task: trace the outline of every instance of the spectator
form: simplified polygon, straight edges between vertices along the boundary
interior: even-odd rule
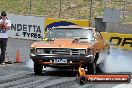
[[[0,22],[0,43],[1,53],[0,60],[0,64],[6,64],[4,63],[5,59],[5,55],[7,44],[8,38],[7,31],[10,27],[11,25],[11,21],[7,19],[7,16],[5,11],[4,10],[1,14],[1,15],[0,19],[1,17]]]

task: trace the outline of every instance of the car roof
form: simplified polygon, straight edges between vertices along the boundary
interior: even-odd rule
[[[68,29],[69,27],[69,29],[73,28],[80,29],[88,29],[95,30],[95,28],[93,27],[83,27],[75,25],[70,25],[68,26],[60,26],[54,27],[52,28],[59,29],[64,28]]]

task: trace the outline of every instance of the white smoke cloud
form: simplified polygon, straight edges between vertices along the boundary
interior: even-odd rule
[[[33,68],[33,61],[31,59],[27,59],[26,63],[26,67]]]
[[[114,72],[132,72],[132,51],[125,50],[119,49],[111,49],[110,51],[110,55],[105,59],[104,63],[100,65],[100,68],[103,70],[101,71],[107,72],[111,72],[109,73]]]

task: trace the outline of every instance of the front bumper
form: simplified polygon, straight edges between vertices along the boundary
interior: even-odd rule
[[[76,65],[80,63],[80,62],[83,63],[89,63],[93,61],[94,59],[93,60],[93,55],[86,55],[88,56],[84,55],[40,55],[30,54],[30,60],[31,58],[34,62],[38,62],[44,65],[70,65],[68,66],[72,65]],[[59,61],[63,60],[66,60],[66,62],[64,61],[62,62],[64,63],[58,62],[56,64],[55,60],[61,60]]]

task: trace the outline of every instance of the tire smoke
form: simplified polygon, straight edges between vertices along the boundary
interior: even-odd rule
[[[26,63],[26,67],[33,68],[33,61],[31,59],[27,59]]]
[[[119,49],[111,49],[110,51],[110,55],[105,59],[104,63],[100,64],[100,66],[99,66],[102,71],[105,72],[109,72],[107,73],[111,72],[109,73],[114,72],[132,72],[132,51],[125,50]]]

